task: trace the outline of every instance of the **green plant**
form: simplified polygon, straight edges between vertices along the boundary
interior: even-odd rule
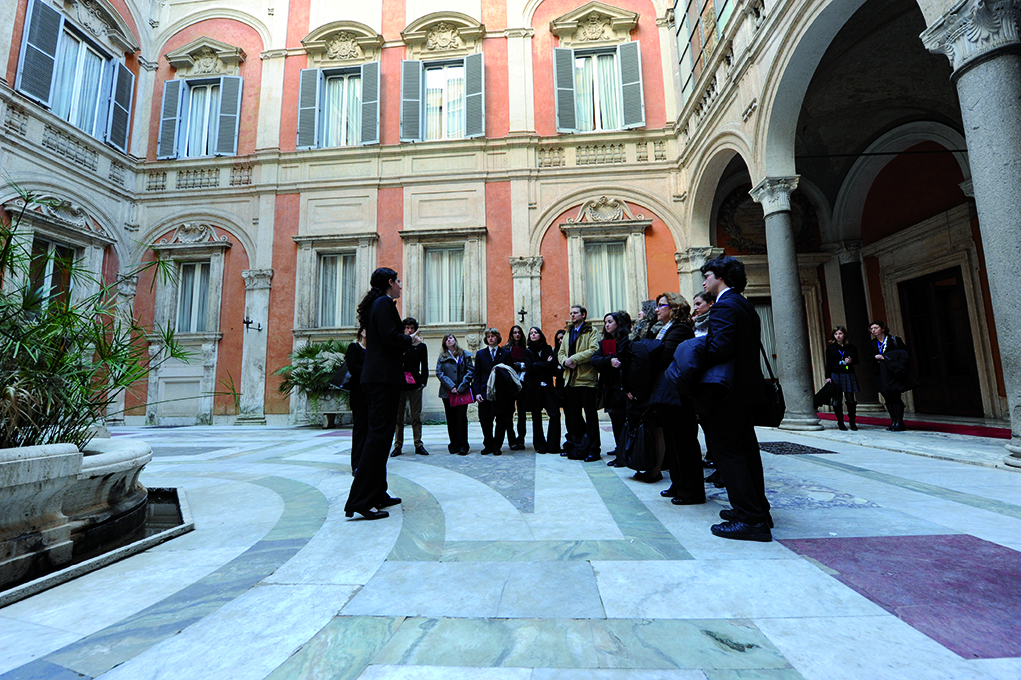
[[[348,395],[346,391],[336,389],[328,383],[344,359],[348,344],[337,340],[328,340],[323,342],[305,344],[290,355],[291,363],[275,371],[273,375],[280,375],[284,378],[278,388],[282,394],[289,395],[296,391],[306,396],[313,418],[318,417],[320,410],[320,398],[327,394],[334,396],[343,403],[347,403]]]
[[[145,379],[151,369],[170,358],[187,360],[188,355],[175,340],[172,328],[144,328],[136,319],[116,309],[119,286],[153,267],[162,276],[172,275],[172,270],[158,262],[144,264],[105,282],[101,274],[80,266],[69,251],[33,251],[32,243],[18,232],[27,212],[50,203],[8,181],[18,197],[0,209],[0,239],[0,448],[70,442],[82,449],[92,437],[92,426],[103,419],[120,392]],[[59,286],[42,283],[56,279],[39,276],[44,270],[58,273]],[[163,348],[150,358],[147,336]]]

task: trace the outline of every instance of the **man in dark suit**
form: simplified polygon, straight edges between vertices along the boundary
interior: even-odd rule
[[[484,440],[481,455],[491,454],[500,455],[505,431],[509,434],[503,414],[497,412],[497,404],[487,399],[487,384],[494,365],[506,362],[505,350],[499,346],[503,338],[497,328],[488,328],[484,334],[485,346],[476,353],[475,358],[472,392],[476,395],[480,424],[482,428]],[[494,434],[494,419],[498,421]]]
[[[423,392],[428,380],[429,365],[428,360],[428,352],[425,342],[408,348],[404,358],[404,366],[405,384],[398,398],[398,415],[393,448],[391,457],[401,455],[404,440],[405,418],[406,411],[410,411],[414,439],[415,453],[421,455],[429,455],[423,444],[421,419]],[[417,319],[409,316],[403,320],[405,335],[412,336],[418,332],[419,326]]]
[[[390,516],[383,508],[400,503],[400,499],[390,497],[387,492],[386,469],[389,448],[396,426],[398,398],[405,383],[403,360],[407,349],[422,342],[418,335],[406,335],[400,315],[396,308],[396,300],[400,297],[402,285],[396,271],[388,268],[378,268],[370,279],[371,290],[358,306],[359,323],[365,328],[366,346],[364,362],[361,373],[361,383],[366,396],[368,409],[368,429],[360,460],[345,508],[346,516],[350,517],[357,512],[367,519],[378,519]]]
[[[697,404],[707,441],[726,488],[732,508],[721,511],[720,516],[726,521],[711,528],[714,535],[726,538],[771,542],[769,503],[765,496],[762,463],[753,424],[755,407],[766,400],[759,358],[760,320],[752,304],[741,295],[747,283],[743,262],[729,256],[721,256],[706,263],[701,269],[704,278],[703,290],[716,295],[716,301],[709,316],[706,350],[703,360],[707,367],[734,359],[733,387],[727,395],[709,404]]]

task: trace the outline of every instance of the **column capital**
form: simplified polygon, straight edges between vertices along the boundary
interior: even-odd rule
[[[699,270],[704,263],[721,255],[725,252],[723,248],[718,248],[710,246],[694,246],[682,251],[676,252],[674,258],[677,265],[679,274],[689,273]]]
[[[1021,18],[1021,0],[959,0],[941,17],[923,32],[920,37],[925,47],[931,52],[944,54],[950,61],[955,75],[963,68],[1002,48],[1020,45],[1018,23]]]
[[[242,271],[246,291],[251,290],[270,289],[274,271],[273,269],[251,269]]]
[[[533,257],[510,257],[509,261],[511,268],[513,278],[526,277],[539,277],[543,261],[542,256],[535,256]]]
[[[769,177],[765,178],[749,191],[750,196],[763,207],[765,217],[778,212],[791,211],[790,195],[797,188],[800,176],[791,176],[787,177]]]

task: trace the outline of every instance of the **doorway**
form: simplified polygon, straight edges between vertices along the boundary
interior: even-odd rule
[[[962,271],[958,266],[904,282],[898,285],[904,324],[905,339],[911,351],[913,369],[920,384],[913,392],[915,411],[922,413],[983,417],[982,398]]]

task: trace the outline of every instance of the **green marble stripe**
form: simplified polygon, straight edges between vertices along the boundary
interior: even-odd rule
[[[447,542],[444,546],[440,561],[448,562],[491,561],[524,562],[572,561],[677,560],[692,559],[690,554],[672,538],[668,540],[645,540],[637,539],[630,541],[610,540],[550,541],[467,541]]]
[[[265,680],[352,680],[358,677],[386,645],[403,621],[403,617],[336,617],[300,648],[269,676]]]
[[[402,498],[402,528],[387,559],[389,561],[438,561],[443,553],[445,537],[445,518],[439,503],[424,487],[391,473],[388,477],[390,495]]]
[[[284,510],[274,527],[260,540],[239,556],[201,579],[153,605],[123,620],[44,657],[46,661],[93,678],[133,658],[164,640],[173,636],[245,593],[293,557],[318,532],[326,518],[328,501],[316,487],[292,480],[276,477],[261,477],[250,481],[280,494],[284,502]]]
[[[584,466],[593,484],[622,533],[626,539],[653,541],[677,542],[675,537],[666,528],[613,470],[605,466]],[[685,557],[679,559],[692,559],[684,550]],[[683,550],[678,543],[678,549]]]
[[[801,455],[798,460],[806,460],[822,466],[847,472],[858,476],[888,484],[934,497],[1021,520],[1021,506],[948,489],[918,481],[911,480],[891,474],[875,471],[813,455]]]
[[[728,669],[735,670],[778,669],[791,670],[790,664],[763,633],[749,621],[731,620],[527,619],[408,618],[371,663],[378,664],[474,667],[617,669]]]

